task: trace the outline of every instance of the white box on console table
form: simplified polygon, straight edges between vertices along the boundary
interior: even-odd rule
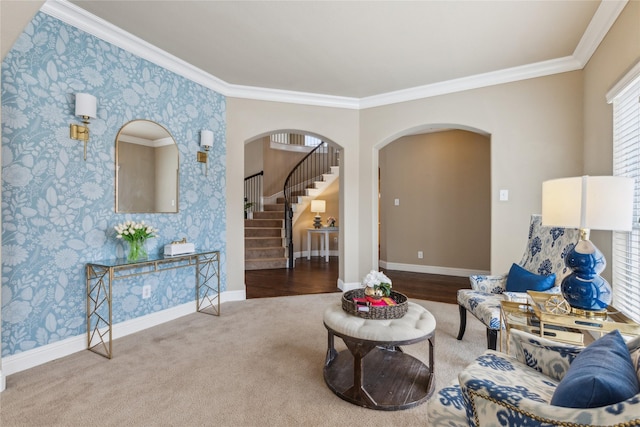
[[[191,253],[195,252],[195,245],[192,243],[171,243],[173,244],[168,244],[164,246],[164,256],[174,256]]]

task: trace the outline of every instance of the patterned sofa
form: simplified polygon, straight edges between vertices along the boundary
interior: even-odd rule
[[[565,255],[579,240],[579,229],[542,226],[541,215],[531,215],[527,246],[519,265],[529,272],[541,275],[556,274],[555,286],[545,292],[560,292],[560,285],[563,278],[571,272],[566,266],[564,261]],[[457,295],[460,317],[460,327],[457,339],[462,340],[466,327],[466,316],[467,310],[483,323],[487,329],[487,348],[496,350],[497,332],[501,329],[500,318],[500,301],[505,299],[514,300],[523,298],[523,293],[506,292],[508,274],[500,275],[470,275],[471,289],[459,289]]]
[[[511,330],[511,345],[514,357],[488,349],[458,375],[458,381],[438,391],[428,402],[428,425],[453,427],[458,426],[549,426],[553,425],[572,426],[640,426],[640,392],[621,401],[586,409],[551,405],[554,394],[567,374],[569,368],[579,354],[587,348],[561,344],[517,330]],[[619,374],[624,377],[640,381],[640,337],[626,343],[620,338],[621,345],[630,354],[630,366],[623,372],[622,363],[613,363],[609,357],[602,365],[609,370],[620,370]],[[570,393],[559,393],[572,398],[584,386],[573,386]],[[574,372],[591,371],[581,367]],[[604,387],[598,383],[596,390],[602,391]]]

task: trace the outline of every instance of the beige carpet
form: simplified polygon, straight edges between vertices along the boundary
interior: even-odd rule
[[[87,350],[8,377],[6,390],[0,394],[0,426],[134,426],[332,426],[336,425],[405,426],[425,425],[428,402],[411,409],[390,412],[365,409],[344,401],[331,392],[325,384],[322,371],[327,342],[327,334],[322,322],[323,309],[332,302],[339,301],[340,293],[259,299],[222,304],[222,317],[195,313],[165,324],[114,341],[114,359],[108,360]],[[465,339],[457,342],[458,310],[456,305],[426,301],[412,300],[426,307],[437,319],[435,358],[436,390],[450,382],[458,372],[485,349],[485,328],[470,315]],[[403,348],[407,352],[427,362],[428,344],[424,342]],[[342,341],[336,337],[337,350],[345,349]]]

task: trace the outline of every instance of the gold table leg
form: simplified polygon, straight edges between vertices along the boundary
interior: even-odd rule
[[[198,255],[196,259],[196,293],[197,311],[208,314],[220,316],[220,265],[219,252],[208,254]]]
[[[86,281],[87,289],[87,348],[92,351],[105,357],[111,359],[112,355],[112,303],[111,284],[113,277],[113,271],[111,268],[92,265],[87,265],[87,277]],[[107,313],[103,313],[106,309]]]

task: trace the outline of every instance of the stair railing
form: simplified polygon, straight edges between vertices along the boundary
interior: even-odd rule
[[[313,187],[313,182],[322,180],[322,174],[329,173],[331,166],[335,166],[339,165],[339,150],[325,142],[323,142],[318,145],[303,158],[298,163],[292,170],[285,180],[283,192],[285,203],[284,213],[285,235],[285,243],[287,248],[288,260],[288,268],[294,268],[293,224],[293,199],[299,195],[304,195],[305,189]]]
[[[247,217],[247,213],[249,212],[262,211],[262,203],[263,181],[264,171],[260,171],[244,179],[244,204],[245,220]]]

